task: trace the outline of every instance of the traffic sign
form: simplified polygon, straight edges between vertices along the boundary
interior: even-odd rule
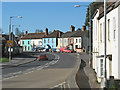
[[[7,46],[12,47],[13,45],[13,40],[8,40],[7,42]]]
[[[8,52],[11,52],[9,51],[13,52],[13,48],[8,48]],[[10,49],[11,49],[11,50],[10,51]]]

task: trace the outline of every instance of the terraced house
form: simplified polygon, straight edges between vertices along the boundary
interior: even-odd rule
[[[54,31],[46,36],[43,37],[42,42],[43,44],[41,45],[45,48],[48,48],[48,44],[51,48],[55,48],[55,50],[58,44],[58,38],[64,33],[58,30],[54,30]]]
[[[27,33],[20,39],[20,46],[23,46],[23,51],[30,51],[33,49],[31,48],[42,47],[42,38],[46,35],[47,35],[48,32],[43,33],[39,32],[41,33],[29,33],[25,32]],[[46,29],[46,31],[47,31],[47,30]]]
[[[106,63],[107,79],[109,80],[111,76],[116,80],[120,79],[120,0],[118,0],[115,2],[107,3],[107,18],[106,22],[107,26],[106,35],[106,44],[107,42],[106,49],[106,55],[107,53]],[[102,6],[98,9],[97,10],[95,14],[94,13],[93,24],[93,69],[95,70],[98,82],[102,82],[103,78],[104,67],[103,67],[105,63],[104,62],[104,42],[105,44],[104,37],[104,7]]]
[[[57,45],[58,48],[63,47],[70,47],[68,48],[78,52],[82,52],[84,48],[85,51],[88,50],[88,35],[87,37],[88,32],[85,27],[84,25],[82,28],[82,30],[79,30],[75,31],[75,28],[72,24],[70,30],[71,28],[71,30],[63,34],[58,40],[58,47]]]

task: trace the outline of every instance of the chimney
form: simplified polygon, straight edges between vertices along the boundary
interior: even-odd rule
[[[25,34],[28,34],[28,31],[25,31]]]
[[[46,28],[45,31],[45,35],[48,35],[48,28]]]
[[[82,31],[85,31],[86,30],[86,26],[82,26]]]
[[[75,31],[75,28],[72,24],[71,27],[71,32]]]
[[[60,31],[59,33],[59,37],[61,37],[62,33]]]

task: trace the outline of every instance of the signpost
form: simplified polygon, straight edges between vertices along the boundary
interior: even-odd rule
[[[7,42],[7,46],[12,47],[13,45],[13,40],[8,40]]]

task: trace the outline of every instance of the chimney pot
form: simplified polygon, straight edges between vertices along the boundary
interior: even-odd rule
[[[82,31],[85,31],[86,30],[86,26],[82,26]]]
[[[71,27],[71,32],[75,31],[75,28],[72,24]]]
[[[46,28],[45,31],[45,35],[48,35],[48,28]]]
[[[25,34],[28,34],[28,31],[25,31]]]
[[[60,31],[59,33],[59,37],[61,37],[62,33]]]

